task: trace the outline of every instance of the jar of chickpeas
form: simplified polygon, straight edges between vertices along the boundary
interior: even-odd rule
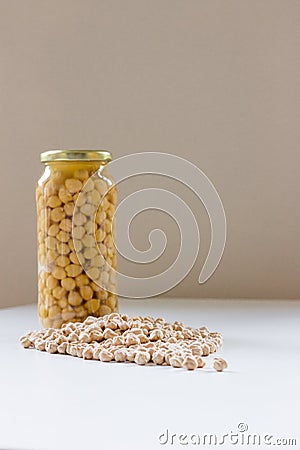
[[[111,155],[108,151],[76,150],[55,150],[41,153],[41,161],[45,166],[44,172],[37,184],[36,191],[38,236],[38,316],[42,326],[58,328],[64,323],[82,321],[89,315],[102,316],[118,310],[116,279],[117,260],[114,238],[114,215],[116,204],[116,188],[106,166],[111,159]]]

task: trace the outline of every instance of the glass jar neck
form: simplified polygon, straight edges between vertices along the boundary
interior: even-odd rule
[[[50,161],[52,162],[43,163],[47,168],[48,166],[51,171],[74,171],[80,169],[84,169],[90,171],[88,172],[95,171],[101,169],[101,170],[106,166],[106,162],[100,161]]]
[[[67,178],[73,178],[77,171],[82,172],[82,171],[86,172],[84,178],[90,177],[92,174],[97,172],[99,175],[105,173],[104,169],[105,169],[107,165],[105,161],[52,161],[43,163],[45,169],[41,177],[38,182],[40,186],[49,179],[53,177],[57,180],[62,180],[62,182]]]

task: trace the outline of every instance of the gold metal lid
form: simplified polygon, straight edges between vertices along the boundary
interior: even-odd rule
[[[59,161],[83,161],[90,162],[95,161],[108,162],[112,160],[112,155],[110,152],[101,150],[52,150],[46,151],[41,153],[40,157],[40,161],[43,163]]]

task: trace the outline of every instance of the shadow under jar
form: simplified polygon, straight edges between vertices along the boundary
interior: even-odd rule
[[[41,153],[41,161],[45,166],[45,170],[36,187],[38,244],[38,314],[41,325],[46,328],[50,327],[59,328],[64,323],[82,321],[89,315],[100,316],[118,311],[118,301],[116,291],[116,279],[117,259],[114,241],[114,224],[113,217],[115,212],[117,197],[115,184],[105,165],[111,160],[111,153],[104,151],[80,150],[56,150]]]

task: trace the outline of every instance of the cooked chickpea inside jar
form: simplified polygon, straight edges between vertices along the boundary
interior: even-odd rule
[[[42,326],[58,328],[67,321],[83,321],[89,315],[99,316],[118,311],[115,274],[116,266],[116,251],[114,243],[112,220],[116,206],[116,188],[112,179],[108,173],[106,165],[111,159],[110,153],[102,151],[59,151],[41,153],[41,160],[45,165],[45,172],[37,184],[36,190],[38,245],[38,315]],[[83,267],[89,268],[86,272]]]

